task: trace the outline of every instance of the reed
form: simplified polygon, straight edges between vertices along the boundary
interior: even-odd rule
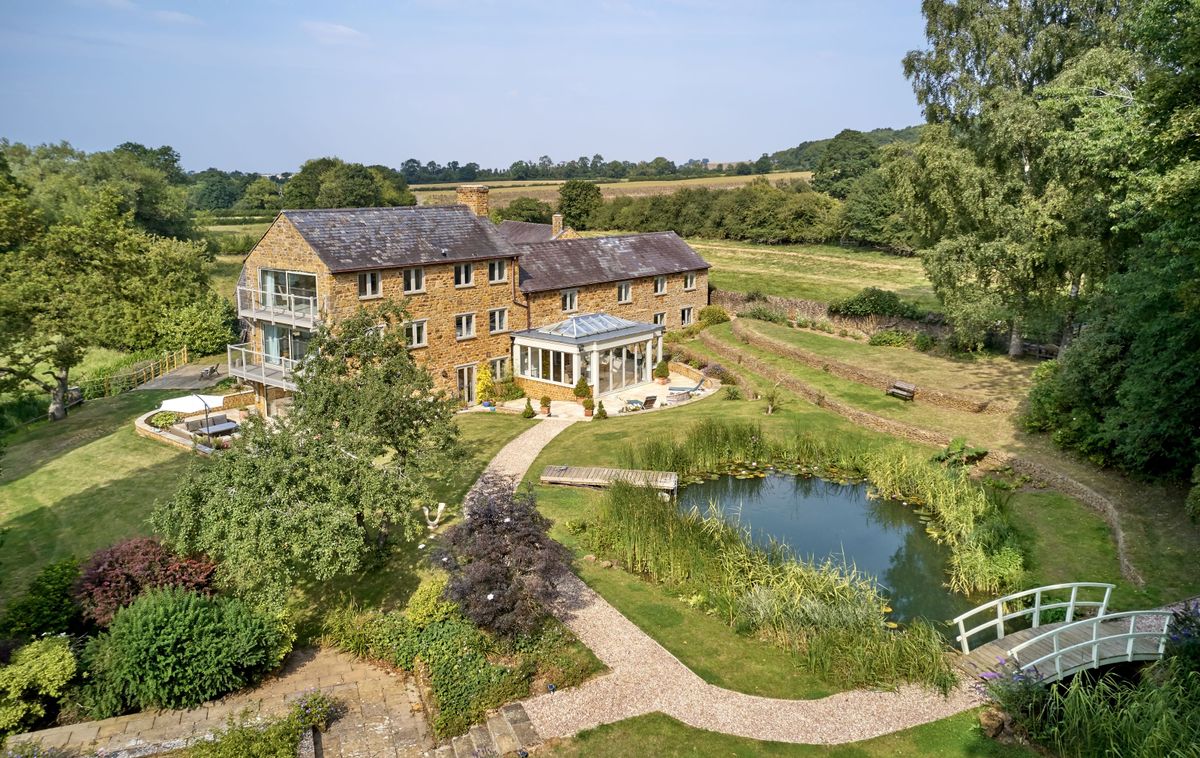
[[[922,622],[902,630],[889,629],[885,616],[885,602],[873,580],[851,567],[828,560],[819,564],[798,560],[786,546],[775,542],[762,547],[751,542],[749,533],[731,524],[715,505],[703,514],[696,508],[681,513],[674,502],[662,500],[655,491],[617,482],[602,498],[586,533],[591,548],[621,561],[629,570],[700,598],[703,606],[740,631],[761,636],[796,652],[798,664],[848,686],[889,686],[912,680],[947,690],[956,681],[946,661],[944,643],[934,628]]]
[[[970,480],[966,469],[943,467],[914,455],[899,445],[868,449],[841,441],[804,432],[768,438],[758,423],[709,420],[699,422],[680,439],[655,438],[624,450],[622,465],[633,468],[675,471],[685,478],[751,467],[773,466],[789,471],[835,479],[867,479],[875,496],[903,501],[930,514],[931,537],[947,544],[951,552],[949,587],[962,594],[1001,593],[1019,586],[1024,572],[1024,557],[1014,530],[1008,520],[1006,502]]]

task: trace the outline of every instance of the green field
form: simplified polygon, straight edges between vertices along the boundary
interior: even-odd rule
[[[904,258],[866,250],[846,249],[829,245],[788,245],[774,246],[715,240],[689,239],[688,243],[711,264],[710,283],[717,289],[740,292],[756,291],[763,294],[814,300],[827,303],[854,295],[865,287],[874,287],[895,292],[904,299],[929,309],[936,309],[938,304],[931,285],[926,277],[919,258]]]
[[[605,199],[624,196],[635,197],[670,194],[679,189],[690,187],[707,187],[713,189],[730,189],[743,186],[760,176],[718,176],[671,180],[622,181],[597,182]],[[494,209],[506,207],[516,197],[532,197],[554,205],[558,202],[558,187],[566,180],[530,180],[526,181],[503,181],[489,184],[489,206]],[[455,187],[465,183],[461,182],[411,186],[421,205],[439,205],[455,203]],[[813,173],[807,171],[788,171],[768,174],[764,177],[773,182],[800,178],[810,180]]]

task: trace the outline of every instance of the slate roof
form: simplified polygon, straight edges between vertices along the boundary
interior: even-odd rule
[[[335,273],[369,269],[398,267],[516,256],[519,250],[502,235],[488,219],[476,216],[467,206],[448,206],[299,210],[282,211],[330,270]]]
[[[520,245],[520,288],[528,293],[706,269],[710,265],[672,231],[644,234],[560,240]]]
[[[553,240],[552,225],[510,220],[504,220],[497,226],[499,233],[514,244],[523,244]]]

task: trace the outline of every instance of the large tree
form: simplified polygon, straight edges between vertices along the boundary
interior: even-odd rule
[[[564,225],[579,229],[587,229],[593,213],[600,208],[603,201],[601,190],[597,184],[585,180],[572,179],[562,184],[559,189],[559,198],[558,211],[564,216]]]
[[[195,465],[173,498],[156,509],[152,519],[155,529],[180,552],[204,552],[219,561],[222,578],[246,594],[267,602],[278,602],[301,579],[323,580],[361,570],[369,556],[393,539],[412,539],[419,531],[419,508],[434,505],[429,484],[452,469],[458,447],[452,402],[434,389],[432,377],[414,362],[405,342],[402,311],[387,304],[373,311],[362,311],[316,334],[299,380],[294,405],[288,416],[270,425],[252,421],[230,450]]]
[[[816,168],[813,178],[813,188],[827,193],[839,199],[846,199],[858,178],[875,168],[878,164],[878,149],[864,133],[849,128],[838,133],[827,145]]]
[[[511,220],[545,224],[551,223],[553,211],[552,205],[532,197],[523,197],[514,198],[507,206],[497,209],[494,215],[497,220]]]

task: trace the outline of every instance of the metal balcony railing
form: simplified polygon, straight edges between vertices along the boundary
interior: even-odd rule
[[[322,307],[317,297],[281,293],[249,287],[238,286],[237,291],[237,299],[238,313],[240,317],[312,328],[320,321]]]
[[[294,377],[300,366],[301,361],[289,358],[270,356],[252,349],[249,343],[227,346],[228,374],[250,381],[294,391],[296,387]]]

